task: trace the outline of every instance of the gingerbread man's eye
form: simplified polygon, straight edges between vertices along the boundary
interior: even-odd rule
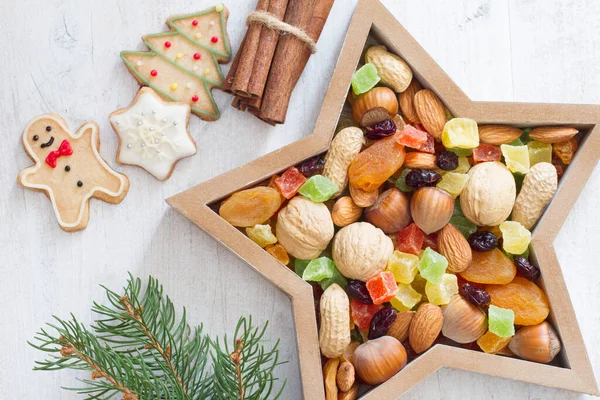
[[[77,184],[78,187],[82,187],[83,186],[83,182],[82,181],[78,181]]]
[[[52,128],[51,126],[47,126],[46,129],[47,132],[49,132],[53,129]]]
[[[38,135],[34,135],[33,138],[34,141],[38,141],[39,140],[39,136]]]

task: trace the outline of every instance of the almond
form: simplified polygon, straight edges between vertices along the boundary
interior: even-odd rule
[[[436,155],[422,152],[410,152],[406,154],[403,166],[407,168],[415,169],[415,168],[431,170],[438,168],[436,162]]]
[[[509,126],[499,125],[480,125],[479,128],[479,133],[480,141],[483,143],[494,145],[508,144],[519,138],[523,133],[521,129]]]
[[[434,138],[438,138],[441,136],[446,120],[446,112],[445,107],[439,98],[432,90],[424,89],[416,93],[414,97],[414,106],[418,116],[422,124],[425,128]]]
[[[343,227],[357,221],[361,217],[363,209],[355,204],[350,196],[345,196],[338,199],[334,205],[332,211],[332,220],[336,226]]]
[[[532,129],[529,134],[529,137],[534,140],[545,143],[557,143],[566,142],[578,134],[578,130],[574,128],[554,126],[549,127],[541,127]]]
[[[449,223],[438,233],[438,244],[439,252],[448,260],[448,270],[453,273],[459,273],[466,270],[470,266],[472,259],[472,251],[468,242],[459,230]]]
[[[353,364],[347,361],[342,361],[338,368],[336,380],[338,389],[343,392],[349,391],[355,382],[355,370]]]
[[[438,306],[428,303],[423,303],[418,309],[412,320],[409,330],[409,341],[410,345],[416,353],[422,353],[432,346],[442,329],[444,317],[442,309]]]
[[[355,187],[349,184],[349,189],[351,197],[355,204],[360,207],[369,207],[373,205],[377,200],[379,196],[379,189],[372,191],[365,191],[361,189]]]
[[[421,123],[416,111],[414,107],[414,97],[416,93],[422,89],[422,87],[418,81],[414,77],[406,90],[399,95],[399,105],[405,119],[410,123],[414,125]]]
[[[398,313],[395,320],[392,324],[388,332],[388,335],[394,337],[400,342],[404,342],[408,339],[409,333],[409,328],[416,312],[412,311],[404,311]]]

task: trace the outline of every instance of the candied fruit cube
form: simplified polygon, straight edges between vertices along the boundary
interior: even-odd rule
[[[433,136],[431,134],[427,133],[427,139],[421,146],[418,150],[422,152],[425,152],[431,154],[435,154],[435,140]],[[418,125],[417,129],[425,131],[422,125]]]
[[[476,121],[466,118],[454,118],[445,123],[445,125],[442,133],[442,143],[447,148],[471,149],[477,147],[479,144],[479,138],[478,127]]]
[[[276,243],[277,239],[272,232],[272,228],[269,224],[263,225],[258,224],[253,227],[247,227],[245,230],[248,237],[257,244],[261,247],[265,248],[267,246]]]
[[[339,271],[336,267],[334,267],[333,276],[324,280],[321,281],[320,284],[323,290],[325,290],[334,283],[339,285],[340,287],[344,288],[348,285],[348,281],[347,280]]]
[[[397,142],[405,146],[415,149],[419,150],[422,146],[428,139],[427,133],[423,131],[419,130],[412,126],[408,124],[406,124],[403,129],[396,138]]]
[[[372,63],[367,63],[362,67],[355,72],[352,77],[351,84],[355,95],[359,95],[367,92],[373,88],[381,79],[378,74],[377,68]]]
[[[495,354],[505,348],[511,340],[512,336],[504,338],[500,337],[492,332],[488,331],[476,341],[481,350],[489,354]]]
[[[488,311],[488,327],[489,331],[493,333],[502,338],[508,338],[514,336],[515,331],[514,328],[514,319],[515,315],[513,310],[500,308],[490,304]]]
[[[322,175],[314,175],[307,180],[299,189],[299,193],[310,200],[316,203],[324,202],[330,199],[338,190],[338,186]]]
[[[433,284],[438,284],[442,282],[442,279],[448,265],[447,259],[442,255],[428,247],[428,248],[423,251],[418,266],[421,276]]]
[[[283,173],[281,177],[277,178],[274,182],[277,187],[282,195],[287,199],[294,197],[300,188],[307,180],[305,176],[295,167],[291,167]]]
[[[420,228],[414,223],[411,223],[408,227],[398,232],[397,238],[397,250],[401,252],[415,255],[419,255],[421,250],[424,239],[424,235]]]
[[[447,151],[453,152],[455,154],[460,157],[468,157],[472,156],[473,150],[472,148],[465,149],[459,148],[447,148]]]
[[[407,311],[413,308],[417,304],[421,301],[422,297],[418,292],[414,290],[410,284],[404,284],[400,283],[398,286],[398,293],[390,301],[391,305],[398,311]]]
[[[426,284],[425,289],[429,302],[436,305],[444,305],[449,303],[452,296],[453,296],[459,292],[457,276],[453,274],[443,274],[440,284],[432,284],[429,280]]]
[[[406,182],[406,176],[413,170],[409,168],[404,168],[406,169],[403,169],[400,175],[396,181],[395,185],[400,191],[405,192],[412,192],[414,189],[407,185]]]
[[[567,165],[571,163],[573,157],[576,150],[577,150],[578,144],[577,139],[573,138],[565,142],[557,143],[552,144],[552,148],[554,153],[563,163]]]
[[[458,161],[458,167],[453,171],[451,172],[464,174],[466,173],[470,170],[471,166],[469,162],[469,159],[465,156],[459,156]]]
[[[528,146],[514,146],[505,144],[500,146],[502,153],[504,157],[506,165],[512,173],[517,172],[525,174],[529,171],[530,166],[529,153]]]
[[[297,275],[301,276],[302,278],[303,274],[311,260],[305,260],[295,259],[294,264],[294,269]]]
[[[302,275],[303,280],[308,281],[314,281],[319,282],[325,279],[333,277],[335,266],[333,261],[327,257],[321,257],[316,259],[311,260],[304,271]]]
[[[466,174],[457,173],[453,172],[448,172],[443,175],[442,179],[436,186],[440,189],[444,190],[454,198],[456,199],[461,193],[465,186],[470,176]]]
[[[478,163],[492,161],[500,161],[502,156],[502,151],[501,153],[500,147],[493,145],[483,143],[476,147],[473,151],[473,159],[474,163]]]
[[[393,273],[396,282],[406,284],[410,284],[414,279],[418,272],[418,267],[417,267],[419,260],[418,256],[406,253],[396,250],[389,259],[387,265],[387,270]]]
[[[518,222],[514,221],[504,221],[499,227],[502,232],[503,242],[503,249],[510,254],[516,254],[518,255],[523,253],[527,250],[531,240],[531,232]]]
[[[531,141],[527,144],[528,150],[530,163],[530,167],[531,167],[538,163],[545,162],[552,163],[552,146],[553,145],[536,141]]]
[[[279,244],[272,244],[265,247],[265,250],[281,263],[285,265],[288,265],[290,261],[289,256],[287,252],[283,246]]]
[[[374,315],[384,307],[381,305],[369,304],[365,304],[361,302],[356,299],[352,298],[350,303],[351,315],[352,318],[357,327],[362,331],[368,331],[370,326],[371,321]]]
[[[439,252],[438,245],[438,237],[436,233],[432,233],[428,235],[424,235],[424,240],[422,245],[421,250],[424,250],[428,248],[428,247],[437,252]]]
[[[416,291],[421,295],[423,300],[426,301],[428,300],[427,297],[425,288],[428,281],[419,274],[415,277],[415,278],[411,284],[412,288]]]
[[[382,304],[391,300],[398,292],[398,287],[395,281],[394,276],[390,271],[383,271],[366,282],[366,285],[374,304]]]

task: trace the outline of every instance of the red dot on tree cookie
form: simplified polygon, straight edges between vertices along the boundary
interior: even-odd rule
[[[156,77],[158,75],[158,71],[156,70],[152,70],[150,74],[152,75],[150,76]]]
[[[172,44],[170,43],[172,42],[166,41],[164,44],[164,45],[166,48],[170,48]]]
[[[198,22],[199,24],[198,20],[193,20],[192,23],[193,26],[198,26]]]
[[[213,43],[217,43],[219,39],[218,38],[217,36],[213,36],[211,39],[212,44]]]
[[[197,102],[199,99],[200,98],[196,95],[195,94],[192,98],[193,103],[194,102]]]
[[[200,53],[195,53],[193,56],[194,59],[196,60],[200,60],[201,58],[201,57]]]

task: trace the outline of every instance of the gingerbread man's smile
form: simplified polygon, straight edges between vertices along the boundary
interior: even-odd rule
[[[45,148],[51,146],[54,142],[54,137],[52,136],[48,142],[41,144],[41,148]]]

